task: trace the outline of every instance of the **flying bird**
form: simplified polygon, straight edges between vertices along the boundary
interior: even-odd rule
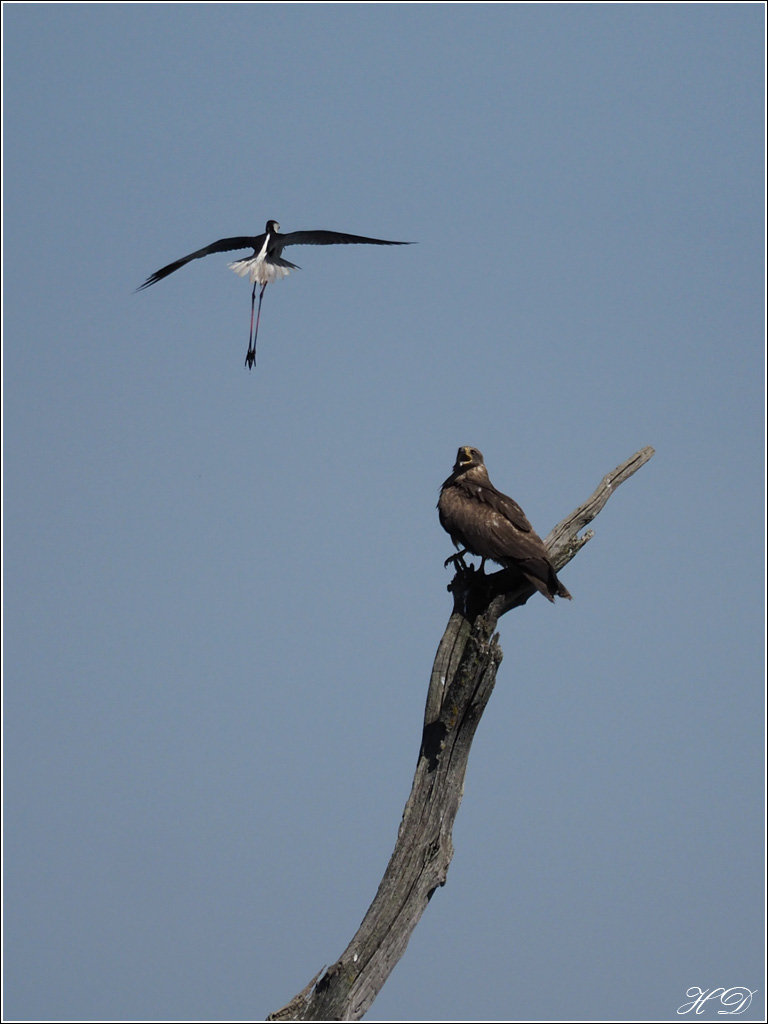
[[[404,245],[412,243],[391,241],[344,233],[322,230],[298,231],[281,234],[279,222],[268,220],[263,234],[255,236],[240,236],[221,239],[162,268],[150,276],[137,290],[142,290],[158,282],[191,261],[211,254],[249,248],[253,248],[253,255],[229,263],[229,267],[242,278],[248,276],[253,284],[249,344],[245,363],[251,369],[255,361],[255,349],[262,301],[267,284],[287,276],[294,269],[300,269],[297,265],[282,258],[282,250],[289,245],[373,244],[378,245]],[[257,284],[261,287],[254,331],[254,313]]]
[[[554,596],[571,599],[570,593],[558,579],[544,543],[536,533],[519,505],[491,484],[481,451],[473,447],[461,446],[452,473],[442,485],[437,506],[441,525],[449,534],[459,553],[446,560],[446,566],[450,561],[462,563],[462,557],[467,551],[482,558],[481,570],[486,558],[520,573],[541,593],[554,603]]]

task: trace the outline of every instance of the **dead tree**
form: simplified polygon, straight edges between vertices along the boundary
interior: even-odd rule
[[[403,814],[396,845],[376,895],[359,928],[340,958],[326,970],[321,970],[289,1004],[266,1019],[276,1021],[314,1021],[359,1020],[369,1008],[407,946],[412,933],[436,888],[444,884],[453,853],[452,828],[462,797],[469,752],[475,731],[493,690],[502,654],[495,631],[500,616],[525,603],[536,592],[531,584],[506,569],[487,575],[472,570],[458,571],[450,587],[455,605],[436,655],[428,691],[421,746],[411,792]],[[556,570],[567,564],[593,535],[593,531],[581,532],[604,507],[613,491],[651,458],[655,450],[648,446],[606,475],[590,498],[557,525],[544,540]]]

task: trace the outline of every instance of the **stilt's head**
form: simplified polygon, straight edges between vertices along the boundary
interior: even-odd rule
[[[268,220],[266,224],[266,233],[273,234],[280,231],[280,224],[275,220]]]

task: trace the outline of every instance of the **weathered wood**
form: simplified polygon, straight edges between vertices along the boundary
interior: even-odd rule
[[[478,724],[492,692],[502,655],[495,629],[501,615],[526,602],[536,591],[530,583],[506,569],[486,576],[470,569],[457,572],[450,587],[455,605],[436,655],[427,696],[422,741],[411,793],[405,807],[395,848],[375,897],[358,930],[341,957],[318,979],[313,979],[289,1004],[266,1019],[320,1021],[359,1020],[367,1011],[405,949],[413,931],[436,888],[444,884],[453,853],[452,830],[463,793],[464,778],[471,744]],[[580,536],[580,531],[596,517],[617,487],[650,459],[655,451],[647,446],[606,476],[589,499],[556,525],[544,541],[557,571],[567,564],[593,535],[591,530]]]

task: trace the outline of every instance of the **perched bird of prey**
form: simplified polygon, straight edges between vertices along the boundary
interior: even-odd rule
[[[520,506],[511,498],[498,491],[490,481],[482,453],[474,447],[461,446],[452,473],[442,485],[437,507],[441,524],[460,551],[445,563],[460,561],[466,552],[479,556],[484,561],[489,559],[522,574],[535,588],[552,602],[555,596],[571,599],[570,593],[558,579],[543,542],[533,529]]]
[[[158,282],[191,261],[211,254],[240,249],[253,248],[253,255],[229,263],[229,267],[242,277],[248,276],[253,284],[251,318],[248,350],[245,362],[249,369],[253,367],[255,360],[255,349],[262,301],[267,284],[287,276],[291,270],[301,268],[282,258],[283,248],[292,245],[372,244],[381,245],[404,245],[412,243],[390,241],[345,233],[322,230],[296,231],[281,235],[279,222],[269,219],[263,234],[255,236],[240,236],[221,239],[162,268],[150,276],[137,290],[142,290]],[[261,285],[255,331],[254,326],[254,310],[257,285]]]

